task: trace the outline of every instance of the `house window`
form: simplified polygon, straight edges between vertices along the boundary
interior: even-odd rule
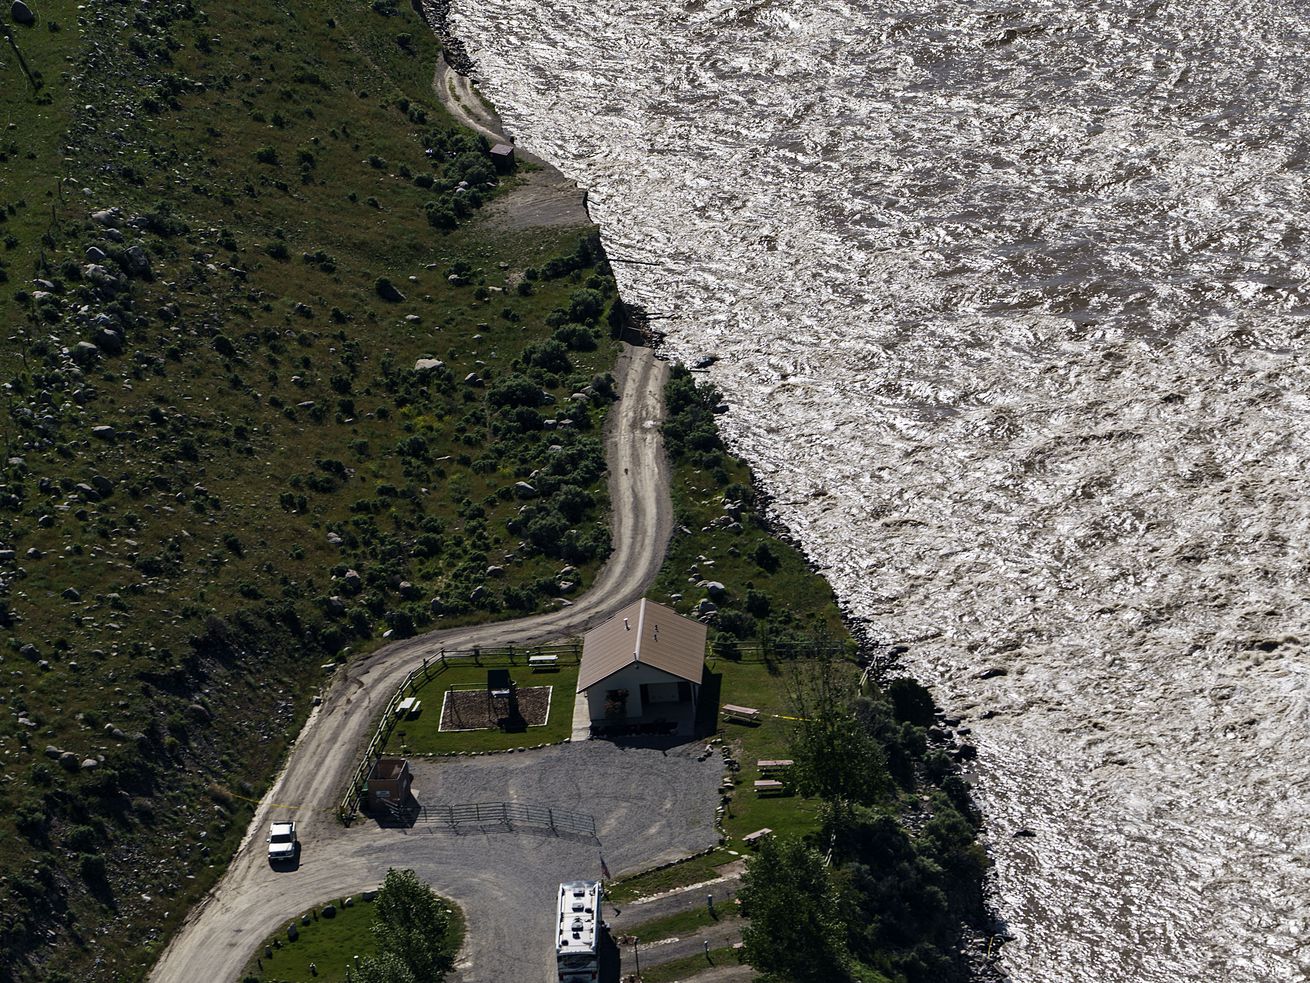
[[[643,705],[654,704],[667,704],[679,702],[680,696],[680,688],[677,682],[672,681],[663,683],[642,684],[641,691]]]

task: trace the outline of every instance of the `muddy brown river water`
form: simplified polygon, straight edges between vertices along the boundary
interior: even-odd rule
[[[1310,463],[1310,360],[1307,356],[1307,89],[1310,18],[1306,4],[1210,0],[861,3],[838,0],[692,3],[454,0],[451,21],[515,139],[582,184],[615,260],[624,295],[660,316],[673,355],[720,357],[709,374],[732,404],[724,425],[850,613],[886,643],[907,643],[906,665],[969,721],[980,750],[978,795],[987,818],[997,906],[1016,937],[1004,957],[1016,981],[1276,983],[1310,979],[1310,691],[1307,467]]]

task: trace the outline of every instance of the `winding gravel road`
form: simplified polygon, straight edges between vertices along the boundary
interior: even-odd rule
[[[336,806],[377,716],[406,674],[424,658],[445,649],[531,644],[576,634],[642,595],[662,563],[673,524],[667,465],[659,424],[663,418],[663,392],[668,369],[650,350],[624,346],[615,370],[620,397],[607,422],[606,439],[614,550],[589,591],[567,608],[515,621],[440,631],[388,645],[340,672],[295,742],[283,771],[257,809],[245,838],[224,877],[195,908],[159,960],[149,978],[164,983],[234,980],[257,945],[281,922],[326,899],[376,886],[394,849],[394,864],[421,868],[403,849],[408,838],[365,822],[347,830],[335,818]],[[300,869],[283,874],[271,870],[266,859],[263,836],[270,820],[288,815],[290,803],[305,845]],[[433,875],[431,881],[459,900],[462,893]],[[505,856],[512,861],[521,848],[507,846]],[[430,858],[434,875],[440,868],[439,858]]]

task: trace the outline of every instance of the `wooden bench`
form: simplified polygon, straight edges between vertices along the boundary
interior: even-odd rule
[[[762,775],[779,772],[790,768],[795,762],[791,759],[762,759],[757,761],[757,767]]]
[[[400,717],[406,717],[419,713],[421,706],[421,701],[413,697],[410,697],[400,701],[396,708],[396,715]]]
[[[536,655],[529,656],[528,663],[531,671],[536,671],[548,669],[554,669],[558,667],[558,656],[549,654]]]
[[[779,794],[785,791],[785,786],[783,782],[772,779],[762,779],[754,781],[754,788],[757,795],[770,794]]]
[[[771,836],[773,831],[766,827],[746,835],[742,838],[742,842],[746,845],[752,847],[756,847],[760,841],[766,837]]]
[[[730,721],[745,723],[758,722],[761,713],[758,709],[728,704],[726,704],[722,706],[722,714]]]

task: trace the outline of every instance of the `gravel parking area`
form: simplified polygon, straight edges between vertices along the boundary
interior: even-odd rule
[[[701,744],[665,751],[619,747],[601,740],[525,752],[412,762],[416,798],[428,806],[504,800],[594,815],[600,841],[574,836],[553,836],[541,830],[455,832],[439,824],[423,824],[370,839],[381,874],[383,864],[412,867],[437,890],[462,904],[469,919],[468,944],[457,974],[460,983],[542,983],[554,979],[553,924],[555,891],[562,880],[599,879],[635,872],[710,847],[718,841],[713,821],[723,760],[717,754],[700,763],[694,757]]]

